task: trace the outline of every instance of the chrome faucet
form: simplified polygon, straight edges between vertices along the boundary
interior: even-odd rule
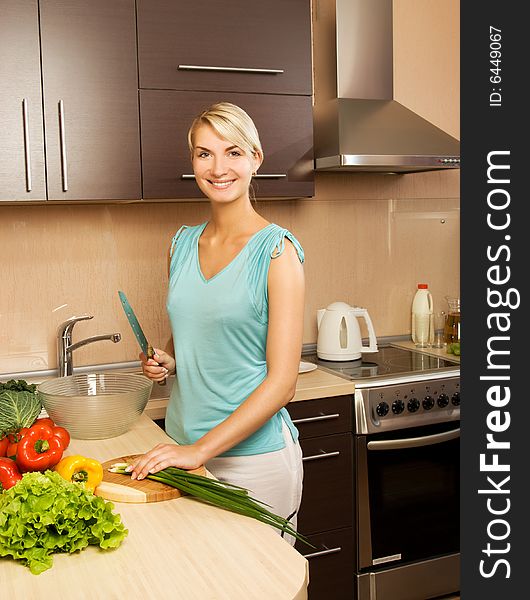
[[[59,325],[57,332],[58,358],[58,373],[60,377],[72,375],[73,371],[73,361],[72,352],[78,348],[90,343],[102,340],[109,340],[117,344],[121,339],[121,333],[115,333],[90,337],[72,344],[72,333],[75,324],[79,321],[92,319],[94,315],[82,315],[80,316],[74,316]]]

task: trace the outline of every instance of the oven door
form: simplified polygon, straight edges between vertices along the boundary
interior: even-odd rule
[[[358,570],[394,566],[403,563],[426,560],[439,556],[459,552],[459,422],[453,422],[356,437],[356,454],[357,478],[356,510],[358,541]]]

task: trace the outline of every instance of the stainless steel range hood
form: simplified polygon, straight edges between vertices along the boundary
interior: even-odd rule
[[[363,171],[393,173],[405,173],[460,168],[460,142],[453,137],[393,99],[393,41],[392,0],[332,0],[334,11],[316,16],[326,21],[321,26],[334,29],[336,46],[327,53],[330,63],[326,93],[316,98],[314,112],[315,167],[317,171]]]

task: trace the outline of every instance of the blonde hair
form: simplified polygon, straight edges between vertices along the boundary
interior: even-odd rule
[[[196,117],[192,123],[188,133],[188,143],[191,154],[194,149],[194,136],[197,130],[200,126],[205,124],[210,125],[219,136],[237,146],[250,156],[254,156],[258,155],[263,159],[263,152],[258,132],[254,123],[250,116],[240,107],[228,102],[220,102],[212,105]]]

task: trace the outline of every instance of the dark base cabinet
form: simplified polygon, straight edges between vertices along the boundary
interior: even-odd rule
[[[354,600],[354,551],[353,532],[352,528],[348,528],[306,536],[314,546],[315,550],[298,541],[295,548],[309,560],[309,575],[308,600]]]
[[[353,530],[353,457],[352,419],[353,397],[348,395],[291,403],[286,407],[299,431],[304,463],[304,475],[302,501],[298,517],[298,531],[309,539],[315,548],[310,548],[299,541],[295,548],[309,560],[309,581],[308,600],[332,600],[353,599],[355,566]]]
[[[303,453],[304,467],[303,497],[298,516],[299,528],[302,534],[311,534],[351,526],[353,521],[352,456],[352,437],[350,433],[304,439],[300,440]]]
[[[163,419],[156,419],[155,418],[154,423],[163,430],[165,431],[165,418],[161,418]]]
[[[252,184],[257,198],[278,197],[309,197],[314,195],[312,109],[310,96],[295,96],[206,92],[195,92],[164,90],[140,90],[140,99],[143,190],[143,199],[206,199],[195,183],[187,140],[188,130],[194,118],[213,103],[223,101],[231,102],[243,108],[253,119],[259,132],[264,154],[264,160]]]

